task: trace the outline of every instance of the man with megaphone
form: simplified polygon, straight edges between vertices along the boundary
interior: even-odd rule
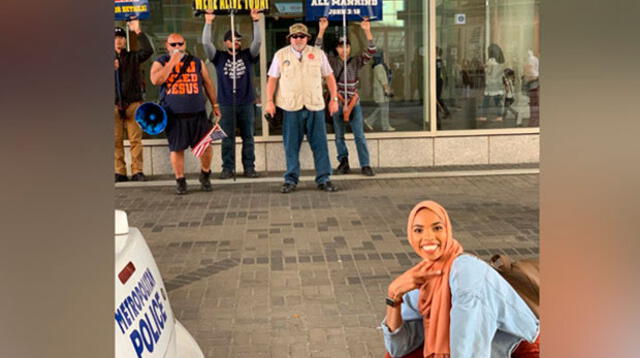
[[[151,68],[151,80],[152,84],[161,86],[160,97],[160,105],[166,110],[168,117],[166,131],[169,144],[171,162],[177,183],[176,193],[180,195],[187,193],[187,184],[184,175],[184,150],[190,147],[195,147],[201,139],[209,133],[214,126],[207,116],[205,104],[207,97],[214,109],[214,114],[219,117],[220,113],[217,104],[215,91],[206,66],[202,60],[186,52],[186,42],[183,36],[177,33],[173,33],[168,36],[165,44],[168,54],[163,55],[156,59]],[[203,191],[212,191],[210,179],[211,171],[212,148],[209,145],[200,157],[201,169],[199,180]]]

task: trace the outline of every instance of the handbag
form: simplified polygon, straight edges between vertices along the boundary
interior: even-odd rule
[[[526,94],[526,93],[539,87],[539,79],[535,79],[530,81],[525,80],[525,76],[522,76],[521,80],[522,86],[521,88],[522,92]]]
[[[539,285],[540,281],[539,268],[539,259],[529,259],[514,261],[506,255],[494,255],[490,260],[491,266],[498,271],[505,280],[509,283],[525,302],[537,317],[539,317]]]

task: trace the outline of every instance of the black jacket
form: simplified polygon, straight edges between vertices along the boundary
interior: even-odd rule
[[[143,80],[140,71],[140,64],[148,59],[153,53],[153,49],[149,40],[145,34],[141,33],[137,35],[137,42],[139,46],[139,50],[133,51],[121,50],[120,54],[114,54],[119,61],[119,69],[116,73],[119,79],[122,105],[125,109],[129,104],[142,100],[142,92]],[[120,102],[118,91],[118,84],[116,81],[115,96],[115,103],[117,106]]]

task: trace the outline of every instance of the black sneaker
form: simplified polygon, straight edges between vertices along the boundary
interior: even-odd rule
[[[282,185],[281,189],[281,193],[289,193],[295,190],[296,188],[296,184],[292,183],[288,183],[286,182]]]
[[[249,178],[258,178],[259,176],[259,174],[253,168],[251,169],[245,170],[243,176]]]
[[[129,180],[127,176],[125,175],[120,174],[116,173],[115,176],[115,182],[127,182]]]
[[[348,174],[350,171],[350,167],[348,161],[348,156],[347,158],[343,158],[340,162],[339,166],[336,169],[336,174]]]
[[[199,178],[199,182],[201,183],[201,190],[206,191],[212,191],[212,186],[210,181],[211,169],[207,172],[201,171]]]
[[[219,176],[219,179],[228,179],[233,177],[234,175],[232,171],[227,169],[223,169]]]
[[[367,176],[375,176],[375,174],[371,167],[369,166],[363,166],[361,170],[362,175]]]
[[[176,179],[176,192],[178,195],[182,195],[187,194],[187,183],[185,177],[181,177],[181,178]]]
[[[317,185],[317,188],[320,190],[328,192],[334,192],[338,190],[332,183],[331,181],[327,181],[327,182],[320,184]]]
[[[142,181],[142,182],[146,181],[146,177],[143,172],[138,172],[131,177],[131,181]]]

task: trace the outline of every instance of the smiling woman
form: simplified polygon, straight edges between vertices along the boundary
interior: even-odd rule
[[[422,252],[421,256],[433,261],[441,257],[443,252],[442,248],[444,244],[448,243],[447,234],[439,217],[433,211],[423,208],[416,212],[411,229],[410,242],[412,246],[417,252]]]
[[[535,315],[507,282],[489,265],[471,255],[463,255],[463,247],[453,237],[451,224],[446,210],[434,201],[423,201],[416,205],[410,213],[407,228],[409,243],[414,250],[423,260],[396,278],[388,287],[387,312],[382,325],[387,355],[392,357],[465,358],[479,357],[492,358],[524,357],[533,358],[539,356],[537,338],[539,334],[539,322]],[[526,355],[519,354],[526,349]]]

